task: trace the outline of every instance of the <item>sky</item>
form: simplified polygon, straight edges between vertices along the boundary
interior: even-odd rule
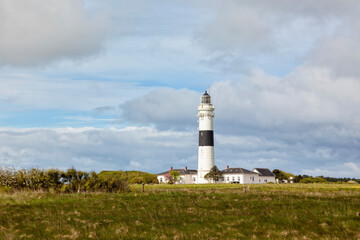
[[[320,175],[336,177],[360,177],[360,14],[360,2],[356,0],[241,0],[180,0],[134,0],[130,1],[120,0],[1,0],[0,5],[0,166],[17,168],[55,168],[66,169],[72,167],[83,170],[136,170],[158,173],[173,167],[196,169],[198,136],[197,121],[197,106],[204,91],[209,89],[215,109],[214,127],[215,137],[215,164],[222,170],[227,164],[231,167],[280,169],[295,174]]]

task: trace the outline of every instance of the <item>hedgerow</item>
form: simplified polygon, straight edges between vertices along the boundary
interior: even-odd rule
[[[79,171],[73,168],[64,171],[56,169],[39,169],[35,168],[16,170],[12,168],[0,168],[0,190],[7,192],[22,191],[46,191],[64,193],[87,192],[94,192],[98,191],[103,192],[125,192],[130,190],[129,184],[126,179],[120,179],[115,176],[100,176],[94,171],[89,172]]]

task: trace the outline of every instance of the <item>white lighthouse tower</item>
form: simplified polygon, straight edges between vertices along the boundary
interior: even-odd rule
[[[205,93],[201,97],[201,102],[198,107],[199,127],[199,138],[198,161],[198,177],[197,183],[209,183],[204,177],[210,170],[214,165],[214,141],[213,126],[214,108],[211,102],[211,98],[209,94],[205,90]]]

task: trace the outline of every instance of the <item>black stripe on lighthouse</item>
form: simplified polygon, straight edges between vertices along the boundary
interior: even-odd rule
[[[206,130],[202,131],[199,131],[199,146],[214,146],[214,143],[213,130]]]

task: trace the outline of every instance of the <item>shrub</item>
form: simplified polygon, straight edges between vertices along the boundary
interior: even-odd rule
[[[71,191],[71,187],[69,185],[66,184],[62,185],[60,192],[61,191],[63,193],[70,193]]]
[[[320,177],[314,177],[316,178],[310,177],[309,178],[305,178],[301,180],[300,179],[300,183],[323,183],[327,182],[326,180]]]
[[[15,190],[36,190],[66,193],[102,191],[107,192],[122,192],[129,191],[129,184],[127,179],[110,176],[103,177],[99,177],[97,173],[93,171],[89,173],[82,171],[78,171],[73,168],[69,169],[66,171],[62,171],[55,169],[51,169],[47,170],[34,168],[26,170],[24,169],[16,171],[11,168],[0,168],[0,191],[5,192],[12,192]]]
[[[158,183],[157,176],[158,175],[139,171],[103,171],[99,173],[99,176],[107,176],[118,177],[119,179],[126,180],[131,184],[143,184],[141,183],[147,184],[154,183]]]

